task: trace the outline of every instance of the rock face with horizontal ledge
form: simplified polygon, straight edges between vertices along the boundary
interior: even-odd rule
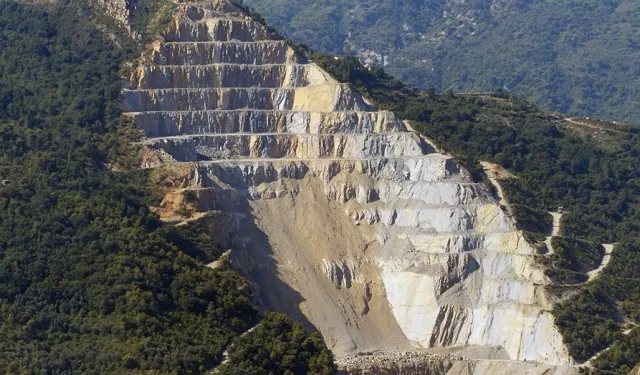
[[[255,283],[260,300],[270,309],[284,311],[318,329],[338,356],[358,351],[416,347],[429,348],[480,347],[502,352],[507,359],[536,361],[551,365],[567,365],[571,360],[553,321],[545,288],[549,281],[533,261],[536,253],[484,185],[473,181],[468,172],[450,156],[440,154],[392,113],[377,110],[347,85],[341,84],[280,40],[273,40],[267,28],[251,19],[239,6],[227,0],[179,5],[176,18],[130,78],[122,106],[146,134],[145,144],[152,152],[145,167],[191,169],[180,187],[180,194],[190,194],[201,211],[211,211],[209,219],[233,221],[233,225],[211,224],[228,232],[221,236],[233,250],[230,263]]]

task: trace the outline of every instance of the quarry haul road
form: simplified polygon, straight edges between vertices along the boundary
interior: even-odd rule
[[[214,374],[218,372],[220,367],[229,362],[229,350],[232,348],[233,344],[232,342],[223,353],[222,358],[223,358],[220,364],[209,370],[209,374]],[[240,338],[245,336],[252,332],[260,326],[260,324],[257,324],[257,325],[251,328],[238,337],[240,337]]]
[[[511,212],[510,207],[503,190],[500,184],[496,175],[493,170],[494,164],[487,162],[480,162],[484,172],[487,176],[492,184],[495,188],[499,199],[499,203],[507,208],[507,212]]]
[[[598,130],[615,132],[618,133],[625,133],[625,132],[615,129],[608,128],[601,126],[594,125],[574,120],[576,119],[574,118],[566,118],[563,120],[572,124],[586,127]]]
[[[599,276],[609,263],[615,247],[615,244],[601,244],[606,250],[599,267],[591,271],[587,272],[588,280],[582,283],[572,284],[569,286],[574,286],[583,285],[594,280]],[[481,162],[484,171],[492,184],[496,189],[500,204],[504,205],[510,211],[508,201],[507,201],[503,190],[495,174],[492,170],[492,164],[487,162]],[[547,255],[553,255],[555,251],[552,244],[552,238],[560,235],[561,221],[564,213],[552,212],[548,212],[553,218],[552,232],[551,232],[550,236],[546,237],[545,241],[548,251]],[[589,126],[589,125],[576,122],[569,118],[566,121],[582,125]],[[590,126],[596,128],[595,126]]]
[[[605,253],[602,260],[601,265],[596,269],[588,272],[587,274],[589,278],[587,282],[589,282],[593,280],[600,275],[600,274],[609,263],[611,259],[612,254],[614,250],[615,246],[614,244],[605,244],[601,245],[605,248]]]
[[[586,367],[593,368],[592,361],[596,359],[601,355],[611,349],[615,343],[610,346],[604,349],[597,353],[588,360],[581,365]],[[638,326],[635,326],[622,332],[623,335],[628,335]]]
[[[560,232],[561,219],[562,219],[563,214],[554,212],[549,212],[549,214],[551,214],[553,218],[553,224],[552,231],[551,235],[546,238],[545,243],[547,246],[548,251],[547,255],[551,255],[555,253],[551,241],[552,238],[558,236]]]
[[[603,256],[600,266],[597,268],[588,272],[587,271],[588,280],[582,283],[570,284],[570,286],[575,286],[587,284],[587,283],[592,281],[598,277],[610,262],[612,254],[614,250],[615,246],[614,244],[601,244],[605,249],[605,253]],[[553,227],[551,235],[546,238],[545,243],[547,246],[548,251],[547,255],[551,255],[555,253],[551,241],[553,237],[557,237],[560,233],[560,227],[561,221],[563,214],[559,213],[549,212],[553,217]]]

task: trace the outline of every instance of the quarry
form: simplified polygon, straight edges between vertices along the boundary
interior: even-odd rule
[[[274,39],[268,29],[231,0],[179,4],[177,13],[160,40],[155,41],[131,74],[123,94],[123,110],[145,134],[143,167],[153,170],[165,184],[166,196],[156,211],[165,221],[202,220],[221,245],[229,249],[226,260],[253,283],[258,300],[268,309],[283,312],[321,333],[344,374],[567,374],[578,373],[549,312],[554,305],[545,288],[551,283],[535,260],[538,250],[528,243],[496,195],[486,184],[474,181],[470,173],[450,155],[443,154],[391,112],[379,111],[348,85],[339,82],[283,41]]]

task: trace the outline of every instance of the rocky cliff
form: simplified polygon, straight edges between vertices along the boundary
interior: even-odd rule
[[[533,261],[536,253],[484,185],[474,182],[468,172],[449,155],[440,154],[392,113],[379,111],[346,85],[340,83],[282,42],[272,39],[268,29],[248,16],[240,6],[225,0],[178,5],[178,13],[160,41],[155,43],[130,78],[122,106],[146,134],[145,168],[157,168],[160,174],[176,176],[159,212],[168,213],[174,205],[205,214],[210,228],[231,249],[230,262],[256,284],[260,300],[269,308],[285,312],[318,329],[337,356],[370,349],[390,351],[400,348],[480,348],[466,353],[470,358],[489,359],[487,353],[501,353],[500,360],[535,361],[553,366],[572,363],[553,321],[545,288],[549,281]],[[469,364],[470,373],[492,373],[487,364]]]

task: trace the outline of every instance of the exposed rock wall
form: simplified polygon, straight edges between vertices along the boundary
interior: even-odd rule
[[[536,253],[484,185],[474,182],[467,171],[451,157],[440,153],[388,112],[377,111],[347,86],[336,82],[316,65],[298,56],[282,42],[270,40],[269,31],[230,2],[218,1],[179,6],[179,13],[161,41],[153,46],[151,60],[132,73],[129,89],[125,90],[123,107],[146,134],[145,144],[154,152],[145,159],[147,168],[177,163],[192,170],[179,193],[191,193],[201,211],[210,211],[234,221],[230,229],[231,262],[254,282],[265,306],[283,311],[318,328],[331,348],[339,355],[368,349],[477,347],[498,349],[507,359],[537,361],[553,365],[565,365],[571,362],[553,321],[545,288],[549,281],[533,261]],[[499,367],[489,362],[435,362],[432,373],[489,373]],[[456,366],[468,366],[458,372],[446,372]],[[419,373],[402,370],[398,374]]]
[[[141,35],[132,28],[132,12],[138,9],[138,0],[89,0],[88,4],[98,13],[99,17],[107,16],[116,22],[117,24],[125,29],[131,38],[135,40],[141,40]],[[44,1],[57,2],[57,0],[46,0]]]
[[[411,133],[384,134],[379,136],[371,135],[313,134],[302,134],[264,133],[262,134],[241,135],[233,134],[165,138],[161,140],[154,139],[147,142],[151,147],[163,149],[174,157],[177,161],[184,162],[203,160],[207,160],[255,158],[296,158],[300,159],[319,158],[363,158],[380,157],[387,158],[414,155],[421,155],[422,150],[421,143],[415,141],[419,138]]]
[[[348,133],[378,133],[391,132],[403,128],[402,124],[395,121],[394,117],[388,113],[364,112],[311,112],[244,109],[236,110],[194,111],[131,112],[138,126],[143,129],[147,137],[156,138],[189,134],[206,134],[217,133],[221,134],[236,133],[306,133],[315,134]]]
[[[262,43],[245,43],[231,44],[222,42],[183,44],[185,43],[167,43],[159,45],[158,49],[153,51],[153,60],[155,64],[172,65],[203,65],[217,63],[258,64],[292,63],[297,61],[286,43],[282,41],[276,41],[266,40]]]

